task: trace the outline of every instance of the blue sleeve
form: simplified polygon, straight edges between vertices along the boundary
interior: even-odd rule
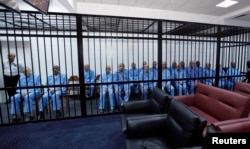
[[[113,82],[117,82],[118,80],[118,75],[119,74],[115,73],[111,76],[113,76]],[[114,84],[114,87],[117,88],[118,88],[118,84]]]
[[[94,83],[95,81],[96,76],[95,75],[94,71],[92,69],[91,74],[91,83]]]
[[[17,83],[17,88],[16,92],[19,93],[21,92],[21,89],[19,88],[21,85],[22,80],[21,82],[22,78],[23,77],[20,77]]]
[[[39,74],[36,78],[35,86],[41,86],[41,78]],[[41,94],[41,88],[36,88],[35,90],[36,94]]]
[[[65,85],[67,84],[67,79],[66,75],[63,75],[62,80],[62,85]],[[62,87],[62,91],[63,93],[66,92],[67,88],[68,87],[64,86]]]

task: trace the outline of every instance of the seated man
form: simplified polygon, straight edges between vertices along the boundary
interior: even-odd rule
[[[114,97],[113,84],[102,84],[104,85],[100,85],[100,94],[99,107],[100,113],[103,113],[105,108],[106,96],[108,93],[109,97],[109,104],[110,112],[113,112],[114,108]],[[100,83],[104,83],[113,82],[113,74],[111,72],[111,67],[108,65],[106,68],[106,73],[102,74],[100,78]]]
[[[87,84],[94,83],[95,83],[95,76],[96,78],[94,71],[90,69],[90,65],[89,64],[85,64],[84,67],[84,81],[86,85],[86,89],[88,90],[85,90],[86,98],[89,98],[93,96],[94,90],[94,85],[89,85]]]
[[[215,78],[215,72],[212,68],[211,70],[211,64],[210,63],[206,63],[205,66],[205,68],[203,70],[203,74],[205,78],[203,81],[205,84],[213,86],[211,85],[214,85],[215,81],[214,76]]]
[[[229,67],[226,73],[226,74],[228,78],[227,77],[228,82],[228,86],[229,90],[233,91],[233,90],[235,83],[241,81],[241,77],[239,77],[241,74],[239,69],[237,67],[236,69],[236,64],[235,62],[231,62],[231,67]]]
[[[24,107],[23,112],[26,113],[27,113],[27,118],[24,120],[26,121],[33,120],[34,118],[32,113],[33,109],[33,101],[34,101],[36,97],[40,96],[41,92],[41,89],[39,88],[25,88],[27,87],[36,86],[40,86],[41,84],[41,79],[39,75],[36,75],[32,74],[31,69],[28,67],[24,67],[23,70],[24,75],[20,77],[20,78],[17,84],[17,88],[16,92],[18,92],[13,96],[11,98],[11,113],[13,116],[13,121],[16,122],[20,120],[20,119],[17,115],[20,105],[21,102],[24,101]]]
[[[158,74],[157,61],[153,61],[152,67],[149,69],[152,73],[153,75],[153,79],[154,81],[153,86],[156,87],[157,85],[156,79],[157,81],[158,79]]]
[[[182,80],[182,79],[186,79],[187,77],[186,78],[186,73],[180,69],[180,64],[177,64],[176,66],[176,70],[174,70],[172,77],[173,79],[177,79],[176,80],[174,83],[175,87],[177,88],[178,94],[179,96],[183,95],[187,95],[187,89],[186,80]]]
[[[219,78],[218,87],[221,88],[227,89],[228,87],[228,82],[226,77],[226,73],[223,69],[221,63],[219,66]]]
[[[131,68],[129,70],[129,80],[132,81],[138,81],[139,79],[139,69],[136,68],[136,63],[134,62],[131,63]],[[139,94],[140,86],[138,82],[134,82],[130,84],[131,95],[137,95]]]
[[[188,93],[190,94],[194,94],[195,93],[196,83],[197,85],[197,81],[198,80],[194,79],[198,77],[198,72],[195,66],[196,65],[194,61],[190,61],[189,63],[189,67],[187,67],[185,71],[186,73],[186,77],[190,79],[187,80]]]
[[[149,66],[146,64],[145,63],[143,71],[140,71],[139,76],[139,80],[142,81],[147,81],[145,82],[141,82],[140,84],[142,91],[142,96],[144,100],[147,100],[148,98],[149,93],[153,90],[153,82],[152,82],[154,78],[153,77],[153,73],[149,70]],[[151,82],[148,82],[149,81]]]
[[[118,67],[118,71],[114,74],[114,82],[120,82],[120,84],[114,84],[115,91],[115,95],[117,102],[118,106],[123,106],[123,103],[128,101],[130,94],[129,83],[125,83],[130,80],[129,79],[128,70],[125,69],[125,65],[122,63],[120,63]]]
[[[173,86],[171,84],[171,80],[170,82],[171,77],[170,72],[166,67],[166,66],[163,62],[162,64],[162,80],[163,78],[162,85],[162,90],[163,90],[167,93],[171,95],[169,96],[174,96],[175,91]]]
[[[40,98],[39,105],[39,109],[40,119],[44,119],[44,109],[47,105],[49,100],[53,99],[52,100],[53,107],[53,111],[56,111],[56,118],[61,117],[61,115],[62,115],[60,111],[61,107],[61,103],[60,98],[62,95],[62,94],[66,93],[66,86],[57,86],[60,85],[66,85],[67,83],[67,78],[65,74],[61,74],[60,72],[60,68],[58,65],[54,65],[53,68],[53,74],[49,76],[48,76],[46,85],[48,86],[47,93],[46,91],[41,99]]]

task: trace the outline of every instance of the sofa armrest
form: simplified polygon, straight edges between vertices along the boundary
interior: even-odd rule
[[[192,106],[194,102],[194,96],[196,95],[193,94],[191,95],[187,95],[179,96],[175,96],[173,97],[174,99],[183,103],[188,106]]]
[[[150,102],[150,100],[139,100],[137,101],[132,101],[124,103],[123,108],[123,113],[126,114],[144,113],[150,113],[151,110],[150,105],[151,107]]]
[[[210,124],[215,128],[215,130],[222,132],[228,132],[232,133],[237,132],[248,132],[249,134],[250,130],[250,118],[238,118],[240,119],[235,119],[223,121],[212,123],[214,124]]]
[[[140,116],[134,117],[127,119],[127,138],[131,138],[146,137],[156,136],[160,136],[164,134],[164,127],[166,126],[167,114],[155,114],[157,115],[152,115]]]

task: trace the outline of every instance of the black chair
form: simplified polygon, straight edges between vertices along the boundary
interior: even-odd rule
[[[146,115],[159,114],[166,113],[166,112],[168,108],[169,101],[171,100],[171,97],[159,88],[155,87],[152,92],[152,98],[148,100],[141,100],[131,101],[124,103],[123,109],[121,117],[122,128],[124,133],[126,133],[126,123],[127,119],[131,119],[134,117],[142,115]]]
[[[207,123],[205,119],[201,117],[183,104],[173,99],[170,104],[167,114],[146,115],[142,116],[137,116],[137,118],[131,119],[127,119],[126,142],[126,148],[129,149],[134,148],[132,149],[151,148],[167,149],[186,148],[202,148],[204,139],[202,133]]]

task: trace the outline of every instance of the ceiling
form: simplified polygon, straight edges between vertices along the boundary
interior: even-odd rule
[[[103,5],[114,5],[136,7],[152,9],[169,10],[173,11],[203,14],[221,17],[229,15],[233,13],[236,17],[233,18],[248,21],[250,21],[250,9],[250,0],[238,0],[239,3],[227,9],[214,7],[216,4],[220,2],[220,0],[76,0],[80,3],[93,3]],[[6,30],[6,28],[20,30],[24,29],[31,30],[41,30],[43,34],[46,31],[71,31],[75,32],[77,28],[77,21],[75,15],[63,14],[57,14],[57,13],[45,15],[38,12],[22,12],[21,15],[3,10],[0,14],[0,29]],[[150,34],[158,34],[158,24],[156,20],[147,19],[115,17],[94,16],[82,15],[82,28],[84,33],[91,32],[96,33],[96,32],[109,33],[127,33]],[[244,32],[250,32],[250,28],[246,29],[239,27],[222,27],[218,29],[217,25],[199,24],[200,23],[163,21],[162,26],[162,33],[165,35],[181,35],[211,37],[235,35]]]
[[[227,16],[231,18],[229,19],[234,19],[244,21],[250,21],[250,0],[237,0],[238,2],[237,4],[232,6],[228,8],[219,8],[214,5],[218,4],[224,0],[77,0],[77,2],[86,3],[104,4],[113,5],[125,6],[136,7],[154,9],[173,11],[183,12],[190,13],[202,14],[216,16],[222,16],[220,17]]]

